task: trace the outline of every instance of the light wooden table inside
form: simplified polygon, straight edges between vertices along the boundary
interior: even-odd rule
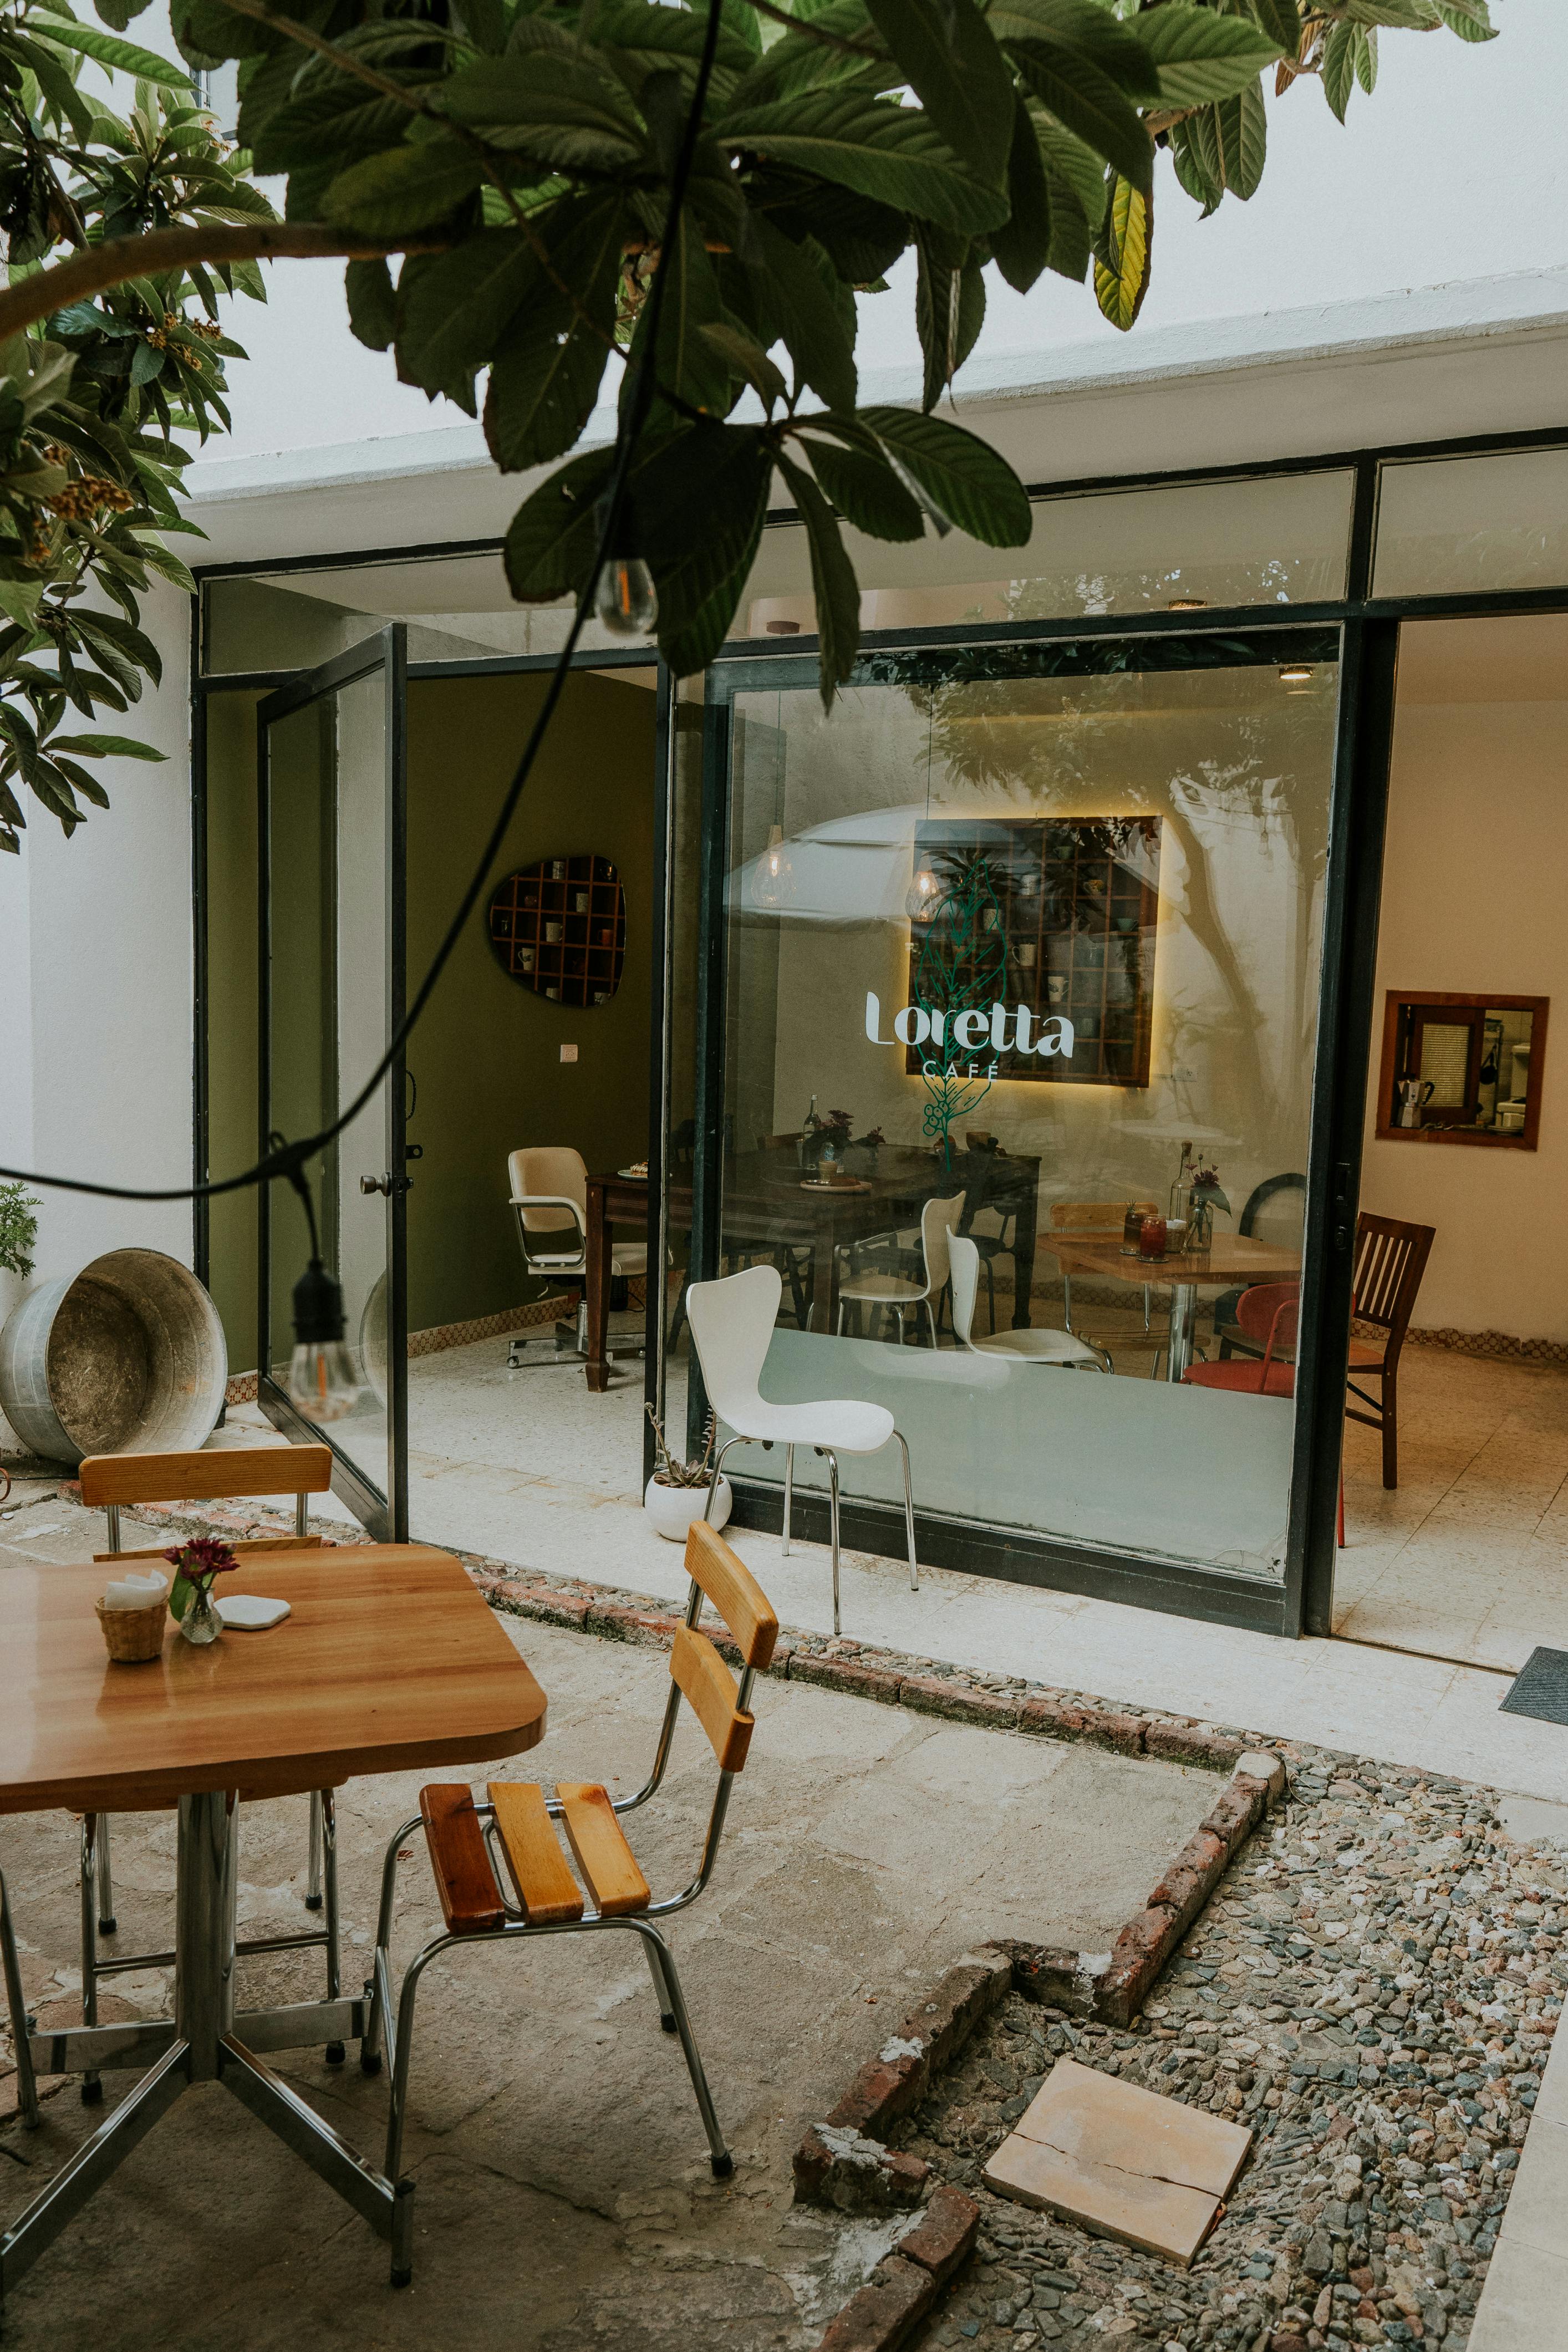
[[[179,1806],[174,2015],[170,2021],[32,2034],[22,2055],[47,2073],[151,2069],[0,2240],[0,2300],[191,2082],[219,2079],[393,2243],[393,2277],[406,2270],[412,2184],[385,2180],[255,2053],[363,2039],[369,2000],[335,1999],[236,2016],[235,1825],[239,1801],[328,1789],[355,1775],[483,1762],[528,1750],[544,1734],[545,1695],[458,1561],[422,1545],[270,1550],[244,1559],[231,1583],[289,1601],[291,1615],[266,1632],[228,1632],[205,1649],[185,1643],[171,1619],[160,1660],[131,1665],[109,1661],[94,1606],[110,1573],[102,1563],[0,1570],[0,1811],[121,1811]]]
[[[1121,1235],[1089,1233],[1075,1235],[1070,1230],[1042,1235],[1042,1244],[1070,1275],[1087,1274],[1132,1287],[1170,1286],[1170,1303],[1165,1378],[1178,1383],[1192,1360],[1197,1292],[1200,1286],[1242,1286],[1298,1278],[1301,1270],[1300,1252],[1241,1235],[1215,1232],[1208,1252],[1152,1258],[1123,1254]]]

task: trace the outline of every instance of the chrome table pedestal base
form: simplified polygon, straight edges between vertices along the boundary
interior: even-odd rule
[[[172,2021],[73,2029],[29,2036],[32,2064],[37,2073],[150,2070],[0,2238],[0,2297],[18,2281],[192,2083],[217,2080],[391,2242],[393,2284],[405,2284],[410,2270],[412,2183],[387,2180],[258,2056],[259,2051],[328,2045],[363,2036],[370,2018],[368,1999],[335,1999],[240,2014],[235,2011],[237,1798],[213,1791],[180,1799],[175,1961],[175,2015]]]

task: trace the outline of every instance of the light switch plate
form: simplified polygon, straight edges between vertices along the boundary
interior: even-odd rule
[[[577,1063],[579,1051],[577,1044],[563,1044],[560,1047],[560,1059],[563,1064]]]

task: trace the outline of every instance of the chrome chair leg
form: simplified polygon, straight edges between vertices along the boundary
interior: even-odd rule
[[[644,1940],[652,1964],[655,1947],[660,1958],[673,2011],[673,2026],[679,2038],[710,2147],[711,2170],[721,2179],[731,2175],[734,2168],[716,2116],[700,2052],[689,2021],[674,1959],[658,1930],[649,1922],[633,1918],[626,1922]]]
[[[323,1837],[321,1796],[320,1791],[312,1791],[310,1801],[308,1885],[304,1901],[306,1908],[315,1911],[322,1908],[322,1857]]]
[[[110,1843],[110,1816],[101,1813],[98,1818],[97,1901],[97,1925],[100,1935],[111,1935],[117,1931],[112,1882]]]
[[[835,1638],[840,1634],[840,1559],[839,1475],[837,1455],[830,1448],[817,1448],[817,1452],[826,1459],[829,1471],[830,1527],[832,1577],[833,1628]]]
[[[98,1860],[98,1837],[103,1817],[88,1812],[82,1818],[79,1887],[82,1969],[81,1997],[84,2026],[94,2027],[98,2021],[98,2007],[95,1935],[97,1910],[96,1889]],[[80,2086],[80,2097],[84,2105],[101,2105],[104,2091],[100,2074],[90,2071],[84,2074]]]
[[[786,1444],[782,1552],[784,1556],[789,1556],[791,1546],[794,1463],[794,1446]]]
[[[373,1974],[369,1988],[371,2003],[365,2033],[361,2040],[360,2060],[363,2072],[374,2075],[382,2071],[382,2047],[386,2027],[385,2003],[389,1989],[390,1939],[395,1895],[395,1874],[399,1852],[405,1841],[422,1828],[422,1818],[417,1814],[403,1823],[388,1843],[384,1853]]]
[[[910,1453],[907,1441],[896,1428],[893,1434],[900,1447],[902,1459],[906,1528],[911,1591],[919,1591],[918,1570],[912,1504],[912,1490]]]
[[[17,2077],[17,2106],[26,2128],[37,2128],[39,2117],[36,2082],[29,2039],[33,2021],[26,2009],[5,1881],[0,1873],[0,1964],[3,1968],[6,2002]]]
[[[340,1916],[335,1801],[335,1791],[328,1790],[313,1793],[319,1808],[321,1825],[325,1911],[327,1984],[326,1998],[333,2001],[341,1995]],[[328,2064],[343,2064],[347,2053],[342,2040],[326,2043],[323,2056]]]
[[[661,1939],[643,1937],[643,1947],[658,2002],[661,2027],[667,2033],[676,2033],[678,2027],[666,1969],[668,1953]]]

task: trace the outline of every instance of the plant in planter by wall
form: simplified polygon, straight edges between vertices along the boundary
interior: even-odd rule
[[[38,1201],[19,1182],[0,1184],[0,1272],[10,1272],[26,1279],[34,1271],[33,1248],[37,1238]]]
[[[692,1524],[707,1516],[716,1530],[727,1524],[734,1498],[727,1478],[720,1477],[710,1513],[708,1498],[716,1434],[716,1415],[709,1412],[701,1457],[694,1461],[680,1460],[670,1449],[656,1410],[650,1402],[646,1408],[656,1439],[656,1466],[644,1492],[645,1509],[658,1534],[672,1542],[683,1540]]]
[[[710,1411],[706,1426],[704,1448],[700,1459],[689,1462],[678,1458],[668,1446],[662,1423],[651,1402],[645,1409],[653,1429],[656,1444],[656,1465],[652,1477],[658,1486],[678,1488],[703,1488],[710,1483],[711,1459],[716,1435],[716,1417]]]

